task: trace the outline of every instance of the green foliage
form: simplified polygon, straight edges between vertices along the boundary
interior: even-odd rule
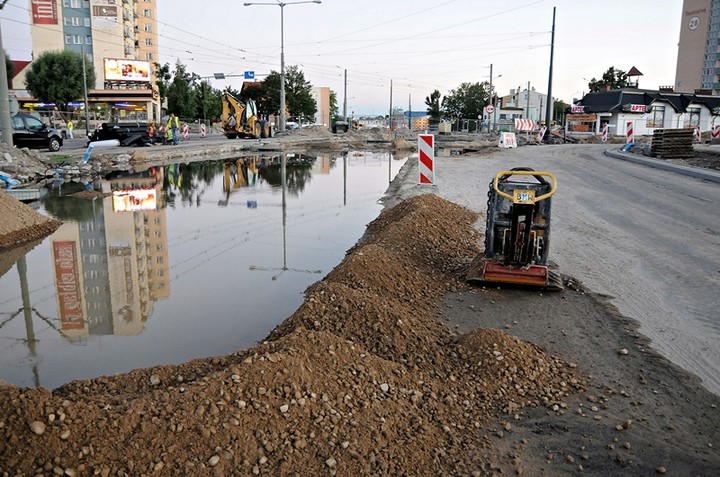
[[[627,87],[628,83],[628,76],[626,72],[610,66],[603,75],[600,81],[593,77],[588,83],[588,87],[591,92],[597,92],[604,89],[609,86],[610,89],[619,89]]]
[[[425,102],[426,106],[428,107],[427,112],[432,120],[439,120],[441,116],[441,112],[440,99],[441,95],[438,90],[434,90],[429,97],[426,97]]]
[[[14,75],[14,71],[11,58],[9,56],[5,50],[5,59],[6,69],[8,81],[12,79]]]
[[[84,90],[82,56],[78,52],[64,51],[47,51],[41,54],[31,64],[26,75],[25,84],[28,91],[37,99],[44,102],[54,102],[63,110],[66,104],[83,97]],[[91,62],[86,61],[86,73],[88,90],[95,87],[95,74]]]
[[[172,82],[170,83],[167,91],[168,107],[168,112],[172,112],[184,120],[197,117],[197,113],[199,102],[195,85],[199,78],[196,74],[187,72],[186,67],[178,60],[176,64]]]
[[[312,86],[305,78],[303,72],[296,66],[286,67],[285,78],[286,104],[288,116],[303,121],[312,121],[317,111],[317,105],[311,94]],[[280,107],[280,74],[274,71],[264,80],[266,96],[263,98],[262,109],[263,114],[278,114]]]
[[[196,85],[196,95],[199,99],[199,110],[197,114],[198,117],[203,118],[216,119],[220,117],[222,111],[221,98],[221,91],[212,88],[208,80],[204,80]]]
[[[487,89],[486,83],[466,83],[461,84],[457,89],[451,90],[449,94],[444,97],[442,101],[442,112],[445,117],[458,119],[463,118],[476,118],[482,115],[483,108],[487,100],[489,93]]]
[[[340,119],[339,114],[339,109],[337,99],[337,93],[330,89],[330,100],[329,98],[330,106],[330,114],[331,122],[334,122]]]
[[[155,82],[156,87],[157,85],[159,96],[159,101],[162,108],[163,98],[167,98],[167,92],[169,87],[170,81],[172,77],[170,73],[170,67],[168,63],[161,65],[156,62],[153,63]]]

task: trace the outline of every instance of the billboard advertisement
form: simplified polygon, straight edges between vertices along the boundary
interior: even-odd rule
[[[32,14],[32,18],[33,24],[38,25],[58,24],[58,16],[56,0],[31,0]]]
[[[106,81],[138,81],[151,82],[150,67],[150,63],[146,61],[123,59],[104,58],[104,73]]]
[[[133,189],[131,190],[126,190],[114,191],[112,196],[113,204],[113,212],[119,212],[150,210],[157,210],[156,193],[156,189]]]
[[[53,241],[53,248],[56,288],[61,326],[62,330],[75,330],[85,328],[82,309],[82,297],[80,283],[80,272],[78,268],[78,255],[75,241]]]

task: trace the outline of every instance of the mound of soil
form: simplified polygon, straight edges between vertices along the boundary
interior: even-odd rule
[[[5,192],[0,189],[0,210],[2,210],[2,219],[0,219],[0,250],[9,248],[37,240],[50,234],[56,230],[61,224],[59,221],[43,216],[27,205],[10,196]]]
[[[368,227],[366,235],[328,276],[307,290],[305,303],[260,345],[231,355],[133,371],[127,374],[73,382],[55,390],[0,387],[0,433],[6,445],[0,447],[0,471],[10,474],[123,475],[441,475],[494,475],[498,459],[484,426],[495,413],[515,412],[525,406],[552,407],[584,388],[586,381],[573,367],[531,345],[497,330],[478,330],[460,337],[436,321],[438,299],[459,286],[457,279],[477,251],[476,214],[431,194],[414,197],[384,212]]]

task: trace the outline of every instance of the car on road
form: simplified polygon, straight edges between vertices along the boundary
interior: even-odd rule
[[[63,144],[62,134],[56,129],[51,128],[45,124],[37,117],[23,113],[19,113],[12,117],[13,137],[13,144],[18,147],[39,148],[47,148],[54,153],[59,150]]]

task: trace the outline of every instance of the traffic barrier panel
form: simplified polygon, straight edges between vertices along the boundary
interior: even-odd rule
[[[634,133],[633,122],[631,121],[627,121],[626,126],[626,144],[630,144],[634,143]]]
[[[608,136],[609,126],[607,123],[603,126],[602,135],[602,141],[603,143],[607,142]]]
[[[419,184],[434,185],[435,181],[435,175],[434,162],[435,158],[434,147],[434,135],[430,134],[419,134],[418,139],[419,163],[418,161],[419,177]]]
[[[506,132],[502,132],[500,138],[499,142],[498,147],[505,148],[516,148],[517,146],[516,138],[514,133]]]

